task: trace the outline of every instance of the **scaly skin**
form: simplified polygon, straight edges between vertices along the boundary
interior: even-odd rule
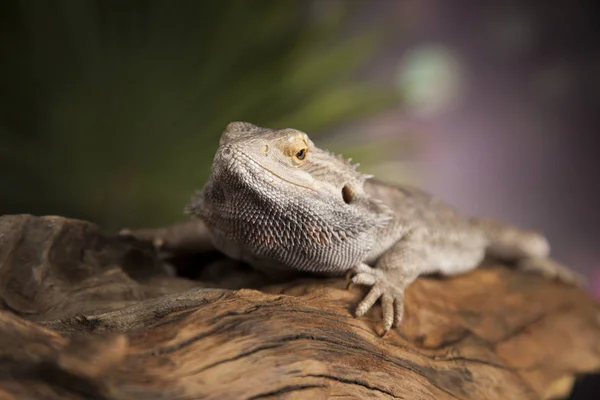
[[[404,289],[420,275],[435,272],[445,275],[461,274],[478,267],[486,254],[515,262],[520,268],[576,285],[582,281],[578,275],[549,258],[549,245],[542,235],[490,220],[470,219],[460,215],[452,208],[416,188],[390,186],[358,172],[347,160],[316,147],[305,133],[292,129],[267,129],[243,122],[232,122],[226,128],[213,162],[212,175],[202,191],[197,194],[187,208],[189,213],[201,219],[207,227],[214,245],[230,257],[244,261],[268,273],[281,275],[303,272],[327,276],[351,275],[351,283],[371,286],[371,290],[356,309],[356,316],[363,316],[379,299],[382,304],[384,333],[401,322],[404,309]]]

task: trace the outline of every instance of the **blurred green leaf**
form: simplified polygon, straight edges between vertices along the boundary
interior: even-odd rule
[[[381,36],[377,29],[346,38],[339,37],[347,5],[341,1],[317,17],[309,12],[313,2],[302,0],[221,1],[103,0],[6,0],[0,4],[0,76],[0,212],[54,213],[93,220],[108,228],[161,225],[183,218],[181,211],[189,196],[204,184],[221,131],[230,120],[245,120],[266,126],[289,127],[322,132],[340,123],[375,113],[397,99],[393,91],[354,80],[355,72],[376,49]]]

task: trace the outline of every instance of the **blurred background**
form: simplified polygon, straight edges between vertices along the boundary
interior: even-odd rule
[[[590,277],[594,294],[600,298],[600,161],[596,139],[600,125],[600,6],[597,1],[543,0],[468,1],[464,0],[233,0],[173,1],[151,0],[4,0],[0,2],[0,213],[58,214],[91,220],[108,230],[165,225],[186,218],[181,211],[193,192],[203,187],[220,134],[228,121],[243,120],[270,127],[293,127],[308,132],[317,144],[360,161],[363,170],[391,182],[408,182],[425,188],[469,215],[486,215],[545,232],[550,237],[555,257]],[[583,399],[597,383],[589,380],[577,387],[573,398]]]
[[[271,127],[293,127],[306,131],[320,145],[360,161],[363,170],[393,182],[407,182],[424,187],[469,215],[486,215],[545,232],[550,237],[555,257],[589,276],[600,298],[600,191],[598,146],[594,143],[600,127],[600,31],[598,1],[540,1],[350,0],[170,1],[148,0],[2,0],[0,8],[0,213],[58,214],[91,220],[110,230],[165,225],[185,218],[182,208],[207,177],[220,134],[228,121],[243,120]]]

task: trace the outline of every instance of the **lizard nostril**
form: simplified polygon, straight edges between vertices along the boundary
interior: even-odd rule
[[[344,201],[346,204],[350,204],[353,200],[354,198],[354,194],[352,190],[348,185],[344,185],[344,186],[342,189],[342,197]]]

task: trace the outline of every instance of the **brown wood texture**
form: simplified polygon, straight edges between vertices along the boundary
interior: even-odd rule
[[[380,338],[380,310],[377,306],[365,318],[355,319],[350,313],[367,289],[355,286],[347,290],[344,279],[307,279],[261,286],[257,278],[248,285],[259,289],[230,289],[253,279],[223,284],[171,276],[151,245],[128,238],[103,233],[92,223],[58,217],[0,216],[0,398],[5,399],[361,399],[540,399],[566,396],[575,376],[600,370],[600,307],[585,292],[499,266],[490,266],[453,279],[422,277],[407,290],[405,321],[401,327]],[[213,268],[227,270],[226,262],[215,260]]]

